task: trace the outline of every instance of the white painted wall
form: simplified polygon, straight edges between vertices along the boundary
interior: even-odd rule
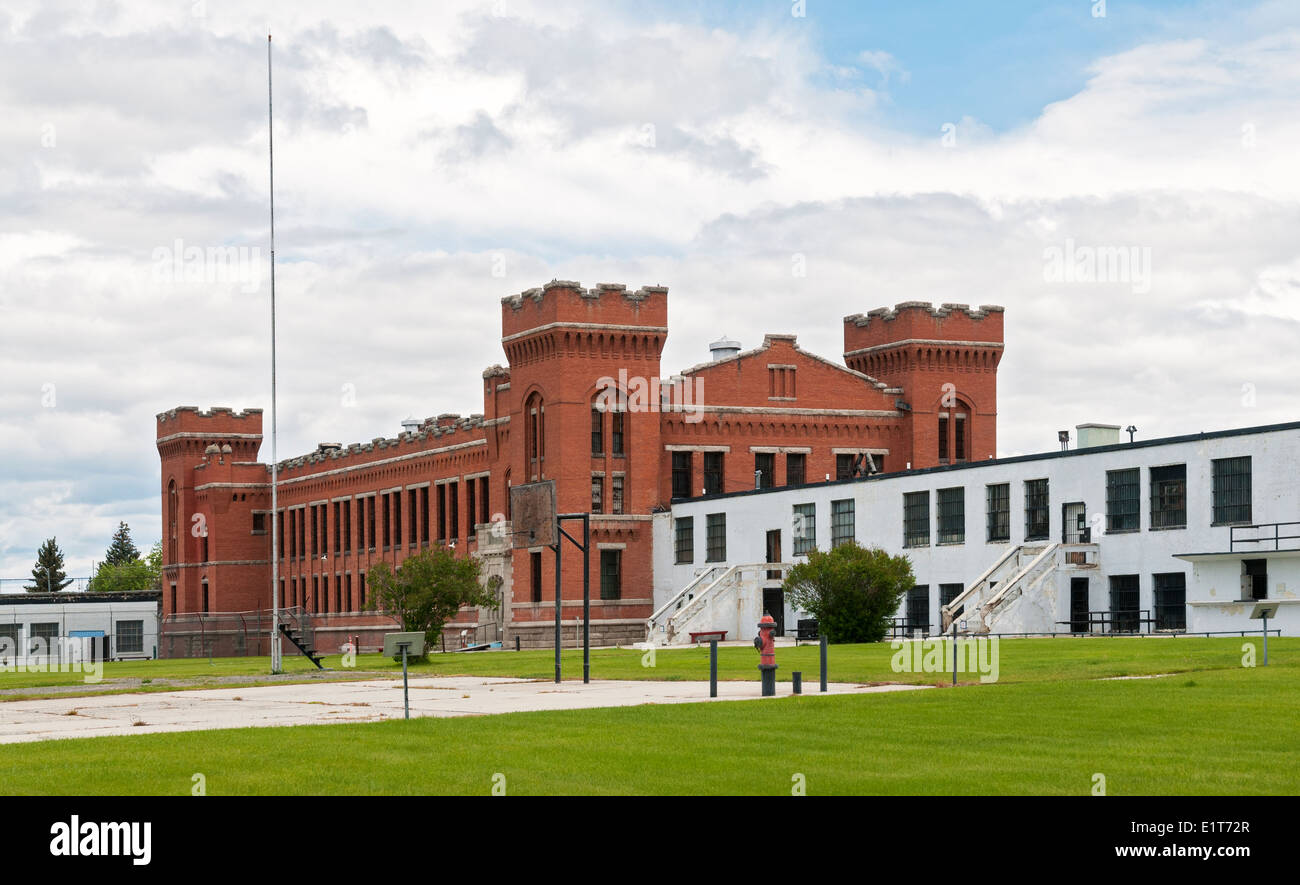
[[[24,664],[31,632],[31,625],[37,623],[59,623],[59,636],[66,637],[73,631],[103,631],[109,638],[109,652],[111,657],[117,657],[117,622],[122,621],[143,621],[142,653],[129,653],[130,657],[153,657],[159,642],[158,602],[154,601],[96,601],[61,604],[35,603],[12,603],[0,605],[0,627],[17,625],[19,635],[18,664]]]
[[[855,536],[858,542],[910,557],[918,584],[930,585],[930,623],[939,625],[939,584],[968,584],[995,561],[1007,547],[986,542],[986,485],[1010,482],[1011,544],[1024,544],[1024,481],[1049,479],[1049,541],[1061,540],[1063,503],[1083,501],[1099,552],[1099,568],[1091,574],[1089,609],[1109,610],[1109,576],[1139,574],[1140,608],[1155,612],[1153,574],[1180,572],[1186,574],[1187,631],[1259,630],[1259,623],[1248,620],[1250,605],[1239,605],[1241,560],[1259,555],[1268,560],[1269,599],[1283,604],[1276,626],[1289,635],[1300,635],[1300,554],[1236,554],[1207,561],[1182,560],[1179,555],[1229,552],[1229,527],[1212,525],[1212,459],[1251,456],[1253,523],[1300,521],[1300,424],[1274,428],[1024,457],[786,489],[765,490],[673,503],[671,517],[694,516],[694,564],[675,563],[672,520],[655,519],[655,606],[660,606],[710,562],[705,563],[706,515],[727,513],[727,564],[763,562],[767,530],[781,529],[783,559],[796,562],[806,558],[793,556],[792,518],[794,504],[815,503],[817,548],[830,548],[832,500],[851,499],[855,502]],[[1186,529],[1150,529],[1150,467],[1187,464]],[[1106,471],[1140,467],[1140,530],[1132,533],[1105,533]],[[959,487],[965,488],[965,542],[937,546],[937,489]],[[931,547],[903,547],[903,493],[930,490]],[[1057,621],[1069,620],[1069,572],[1060,572],[1051,588]],[[788,632],[792,632],[799,613],[787,614]]]

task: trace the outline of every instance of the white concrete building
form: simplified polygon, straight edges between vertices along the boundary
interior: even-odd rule
[[[918,586],[898,609],[899,629],[938,633],[955,613],[959,631],[999,634],[1260,631],[1262,622],[1249,619],[1257,599],[1280,603],[1277,617],[1268,624],[1290,636],[1300,632],[1300,431],[1300,422],[1121,444],[1117,426],[1081,425],[1084,448],[800,486],[676,500],[655,521],[655,614],[648,623],[649,639],[659,642],[689,642],[689,633],[727,629],[728,639],[752,637],[757,618],[767,610],[792,634],[797,620],[809,615],[793,610],[779,588],[785,567],[846,538],[910,557]]]
[[[62,640],[87,640],[82,644],[99,659],[144,659],[157,657],[161,591],[118,593],[81,593],[64,591],[57,593],[0,594],[0,664],[27,666],[38,661],[57,661]]]

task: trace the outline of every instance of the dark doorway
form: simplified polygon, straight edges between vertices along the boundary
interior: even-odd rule
[[[766,532],[766,563],[781,563],[781,530],[777,529]],[[768,570],[767,575],[768,580],[782,580],[783,576],[781,570]]]
[[[764,613],[771,616],[776,623],[775,636],[784,636],[784,590],[780,587],[769,587],[763,589],[763,601]]]
[[[1062,521],[1063,533],[1062,541],[1066,544],[1088,543],[1090,539],[1090,531],[1087,526],[1086,505],[1083,501],[1063,504],[1063,517]]]
[[[1089,579],[1085,577],[1076,577],[1071,579],[1070,614],[1071,633],[1084,633],[1089,631]]]
[[[1261,559],[1254,560],[1243,560],[1243,574],[1242,587],[1244,599],[1263,600],[1268,598],[1267,589],[1267,560]]]

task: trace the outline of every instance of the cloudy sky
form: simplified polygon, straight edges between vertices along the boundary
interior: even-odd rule
[[[160,536],[154,414],[176,405],[269,407],[266,33],[274,32],[281,457],[398,432],[401,418],[481,411],[480,370],[501,361],[498,299],[555,278],[671,287],[665,375],[707,358],[707,342],[725,333],[752,348],[766,332],[796,333],[805,349],[838,358],[842,316],[906,300],[1005,305],[1008,350],[1000,372],[1000,453],[1053,450],[1058,430],[1089,420],[1137,426],[1143,438],[1298,419],[1300,311],[1300,10],[1294,2],[794,2],[524,2],[95,2],[7,1],[0,11],[0,578],[28,577],[41,540],[57,535],[74,575],[86,575],[124,518],[142,549]]]

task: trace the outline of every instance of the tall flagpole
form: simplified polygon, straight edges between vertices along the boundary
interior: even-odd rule
[[[268,135],[270,186],[271,353],[271,488],[272,510],[271,534],[272,538],[272,596],[271,673],[278,673],[282,671],[280,636],[280,616],[278,526],[278,463],[277,438],[276,341],[275,256],[274,221],[274,171],[272,113],[271,37],[268,33]]]

